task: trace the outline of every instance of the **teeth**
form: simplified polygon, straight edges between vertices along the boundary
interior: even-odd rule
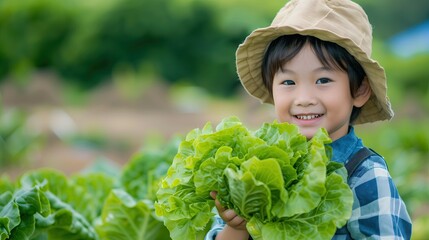
[[[320,117],[320,115],[318,114],[314,114],[316,115],[297,115],[296,117],[301,120],[309,120]]]

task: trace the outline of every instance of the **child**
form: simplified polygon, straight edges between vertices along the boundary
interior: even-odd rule
[[[278,12],[270,27],[258,29],[251,33],[237,51],[237,68],[240,79],[248,93],[264,102],[273,104],[279,121],[296,124],[307,138],[311,138],[318,128],[325,128],[331,136],[333,153],[332,161],[346,163],[350,157],[364,147],[363,142],[355,135],[353,125],[391,119],[393,115],[389,100],[386,95],[386,80],[384,69],[375,61],[371,59],[372,30],[366,14],[360,6],[348,0],[291,0]],[[348,181],[354,196],[352,216],[344,227],[337,230],[333,239],[410,239],[412,224],[404,204],[389,174],[384,161],[379,155],[374,154],[366,159],[351,176]],[[251,239],[246,229],[246,221],[230,209],[224,209],[217,200],[216,207],[219,214],[216,218],[212,228],[207,234],[206,239]],[[216,200],[216,194],[212,191],[211,195]]]

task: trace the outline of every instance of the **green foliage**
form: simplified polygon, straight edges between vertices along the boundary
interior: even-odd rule
[[[185,82],[202,87],[215,94],[228,95],[234,93],[239,84],[235,69],[235,52],[237,47],[252,30],[268,25],[278,10],[287,1],[270,1],[263,4],[256,0],[152,0],[66,1],[44,0],[2,0],[0,4],[0,82],[7,75],[19,77],[34,69],[49,68],[60,74],[63,80],[84,89],[91,88],[112,79],[118,66],[128,66],[132,71],[139,72],[141,68],[150,73],[152,79],[162,79],[171,83]],[[376,37],[383,40],[395,33],[422,21],[427,17],[427,1],[421,0],[414,4],[403,3],[389,4],[385,1],[375,1],[359,0],[375,26],[374,33]],[[406,79],[407,84],[405,89],[427,89],[425,80],[427,58],[406,63],[397,61],[391,68],[401,70],[400,80]],[[396,19],[401,13],[409,17],[397,23]],[[395,66],[405,66],[399,69]],[[142,74],[141,78],[148,77]]]
[[[4,175],[0,180],[0,239],[119,239],[156,239],[163,240],[168,239],[168,232],[162,222],[155,214],[153,205],[155,200],[150,197],[154,186],[166,172],[167,168],[163,165],[167,165],[172,153],[177,151],[177,145],[175,141],[171,142],[159,149],[145,149],[140,152],[117,174],[99,172],[81,173],[68,177],[56,170],[50,169],[39,169],[26,172],[16,182],[12,182]]]
[[[388,74],[390,82],[388,83],[392,86],[396,87],[402,96],[395,97],[395,100],[402,100],[404,96],[407,97],[412,97],[417,100],[421,99],[419,104],[424,107],[429,111],[429,102],[424,100],[429,98],[429,83],[424,76],[429,76],[429,68],[427,67],[429,63],[429,54],[421,54],[415,56],[411,58],[400,58],[392,56],[386,59],[386,70]]]
[[[27,116],[21,111],[14,109],[4,109],[0,104],[0,167],[11,165],[21,165],[26,162],[35,148],[42,143],[41,137],[34,133],[30,132],[27,126]]]
[[[171,164],[175,154],[177,153],[177,148],[181,139],[179,136],[171,139],[169,143],[158,146],[161,149],[148,151],[143,149],[143,150],[137,153],[131,158],[129,162],[123,169],[119,180],[121,184],[130,195],[137,199],[148,199],[154,201],[156,200],[156,192],[158,189],[159,183],[161,179],[166,173],[168,168]]]
[[[31,0],[9,1],[0,1],[0,76],[7,74],[22,74],[35,68],[41,68],[52,67],[58,59],[58,53],[62,48],[65,41],[71,34],[75,26],[76,16],[73,12],[73,8],[65,1],[45,0]]]
[[[424,240],[425,239],[426,239],[429,233],[427,226],[429,226],[429,215],[427,215],[417,219],[413,222],[413,239],[419,240],[418,239]]]
[[[319,239],[330,239],[334,234],[337,227],[343,226],[351,215],[353,198],[352,193],[345,180],[346,171],[342,164],[330,162],[328,157],[330,153],[324,146],[331,141],[325,130],[320,130],[309,142],[298,130],[297,126],[284,123],[265,124],[254,132],[249,131],[235,116],[223,120],[214,130],[209,122],[204,128],[191,131],[181,143],[177,154],[165,177],[157,194],[158,200],[155,205],[157,214],[164,217],[164,223],[169,230],[172,239],[202,239],[210,225],[214,201],[210,196],[211,191],[219,192],[217,197],[225,208],[233,209],[247,220],[247,228],[253,239],[300,239],[304,238]]]
[[[56,170],[42,169],[27,172],[15,182],[3,175],[0,179],[0,239],[5,239],[7,235],[12,239],[25,239],[25,235],[32,239],[45,239],[49,236],[64,239],[135,239],[139,236],[151,236],[151,239],[169,239],[169,233],[162,221],[154,212],[155,193],[162,178],[171,164],[181,139],[177,138],[166,144],[159,141],[149,142],[142,150],[135,154],[122,169],[108,169],[107,174],[98,172],[94,169],[88,173],[81,173],[68,177]],[[374,149],[384,157],[388,163],[389,170],[413,219],[413,239],[424,239],[429,233],[425,227],[427,222],[427,203],[429,199],[429,192],[427,188],[427,173],[429,169],[429,129],[425,120],[417,121],[398,120],[373,127],[366,126],[358,130],[366,145]],[[219,169],[207,162],[200,164],[200,169],[206,166],[206,173],[201,170],[193,181],[198,184],[199,194],[207,196],[207,190],[217,182],[208,183],[204,181],[218,173]],[[239,160],[224,148],[220,148],[214,158],[218,164],[230,159]],[[269,166],[271,187],[277,186],[274,168],[278,169],[275,161],[265,160],[262,169]],[[233,167],[227,174],[232,179],[246,180],[247,174]],[[286,231],[308,231],[291,222],[275,226]],[[254,152],[264,156],[281,155],[284,153],[270,150],[262,154],[261,148],[255,148]],[[191,145],[182,145],[179,149],[186,154],[193,154]],[[258,161],[252,160],[242,165],[251,171]],[[195,208],[202,218],[204,210],[211,211],[210,207],[202,209],[198,204]],[[171,178],[171,184],[178,184],[188,178]],[[187,164],[197,164],[196,158],[187,158]],[[171,203],[181,204],[181,198],[173,198]],[[246,189],[248,185],[227,186],[230,189],[238,187]],[[258,182],[263,180],[265,175],[257,173]],[[195,135],[189,136],[188,141],[198,138],[198,131]],[[239,202],[240,195],[234,195],[234,201]],[[335,184],[326,184],[327,192],[330,192],[329,188]],[[199,132],[208,135],[208,128]],[[260,228],[260,223],[254,219],[253,223]],[[236,139],[243,138],[241,134],[235,134]],[[208,153],[216,154],[216,151],[207,149]],[[262,229],[270,229],[272,225],[268,224]],[[339,181],[338,177],[328,181]],[[167,196],[173,196],[173,192],[168,192]],[[232,127],[232,125],[226,125],[220,128]],[[201,149],[208,147],[200,144]],[[187,172],[178,172],[177,176]],[[301,199],[300,203],[307,202]],[[271,131],[266,131],[268,136]],[[129,230],[126,226],[132,226]],[[239,145],[233,146],[238,149]],[[157,237],[152,234],[158,233]],[[115,220],[111,220],[113,215]]]
[[[121,189],[113,189],[110,193],[105,203],[101,217],[101,224],[97,226],[97,232],[99,233],[100,239],[118,240],[133,239],[157,239],[161,240],[168,239],[167,231],[165,231],[162,222],[156,220],[156,216],[154,215],[153,202],[146,200],[137,201],[133,198],[125,191]],[[115,219],[112,221],[112,216]]]
[[[57,65],[60,72],[66,79],[77,80],[83,87],[92,87],[111,77],[113,70],[119,65],[127,65],[137,70],[142,65],[150,66],[157,75],[170,82],[188,81],[219,93],[230,91],[238,82],[232,81],[235,77],[234,64],[234,56],[235,48],[238,44],[235,36],[229,36],[222,32],[215,20],[215,13],[209,4],[199,1],[192,1],[185,3],[179,1],[163,0],[150,0],[146,1],[132,0],[126,0],[116,2],[88,26],[92,30],[85,30],[76,34],[74,39],[70,39],[70,44],[63,49],[63,58]]]

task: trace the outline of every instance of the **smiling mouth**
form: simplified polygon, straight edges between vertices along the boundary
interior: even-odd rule
[[[310,120],[318,118],[324,115],[322,114],[310,114],[308,115],[295,115],[296,118],[300,120]]]

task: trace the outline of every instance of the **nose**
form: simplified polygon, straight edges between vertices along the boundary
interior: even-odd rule
[[[294,100],[294,104],[297,106],[305,107],[315,105],[317,104],[317,98],[315,93],[312,89],[307,86],[300,86],[295,93]]]

